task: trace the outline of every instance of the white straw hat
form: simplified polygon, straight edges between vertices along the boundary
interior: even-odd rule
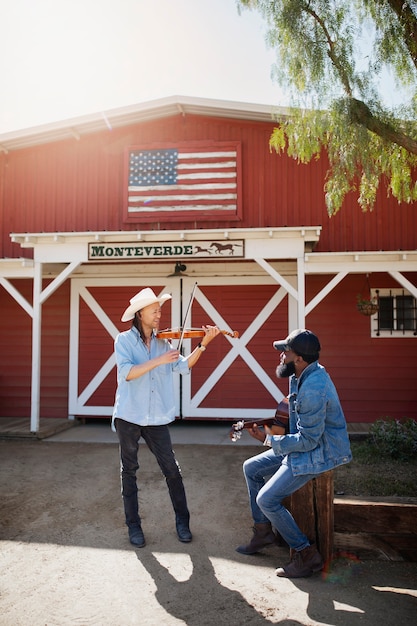
[[[151,304],[158,303],[162,306],[163,303],[172,298],[172,296],[168,294],[164,294],[158,298],[155,294],[151,288],[145,288],[140,291],[130,300],[130,304],[124,312],[121,318],[121,321],[126,322],[133,319],[136,312]]]

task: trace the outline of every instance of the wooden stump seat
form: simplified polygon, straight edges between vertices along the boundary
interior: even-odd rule
[[[328,561],[332,557],[334,544],[334,482],[333,469],[322,474],[320,474],[290,496],[289,500],[286,504],[291,512],[298,526],[306,534],[310,541],[315,541],[318,549],[324,561]]]

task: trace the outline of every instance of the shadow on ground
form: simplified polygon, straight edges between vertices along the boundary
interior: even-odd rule
[[[417,564],[364,559],[348,552],[328,564],[326,572],[310,578],[293,581],[275,577],[274,569],[288,561],[288,550],[273,546],[257,556],[246,557],[237,553],[234,547],[251,535],[251,525],[241,467],[244,459],[258,452],[257,446],[176,445],[176,454],[182,468],[192,517],[193,543],[181,544],[176,537],[173,514],[164,480],[154,459],[145,446],[140,449],[140,503],[147,546],[135,550],[128,542],[120,495],[118,449],[116,444],[68,443],[5,440],[0,442],[0,491],[1,587],[0,606],[2,626],[64,626],[72,624],[122,625],[186,624],[190,626],[233,626],[266,624],[303,625],[329,624],[351,626],[397,622],[413,623],[417,608]]]

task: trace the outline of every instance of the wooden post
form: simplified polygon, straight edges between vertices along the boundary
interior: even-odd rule
[[[334,509],[333,505],[334,491],[334,482],[333,469],[318,476],[309,482],[290,496],[289,508],[298,526],[306,534],[310,541],[315,541],[318,549],[324,561],[327,561],[332,558],[334,542]]]

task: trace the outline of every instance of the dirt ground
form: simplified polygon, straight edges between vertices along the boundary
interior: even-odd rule
[[[119,482],[118,447],[114,444],[73,443],[10,440],[0,440],[0,626],[145,626],[149,625],[230,626],[278,624],[285,625],[347,625],[414,624],[417,612],[417,563],[359,560],[353,555],[336,558],[323,573],[307,579],[291,580],[278,578],[273,570],[288,561],[288,549],[273,546],[255,557],[237,554],[234,547],[251,536],[251,522],[241,468],[243,460],[258,451],[252,446],[177,445],[175,451],[182,468],[192,519],[193,543],[180,544],[175,533],[174,518],[165,483],[154,459],[145,446],[140,445],[140,504],[147,545],[139,550],[130,545],[124,523]]]

